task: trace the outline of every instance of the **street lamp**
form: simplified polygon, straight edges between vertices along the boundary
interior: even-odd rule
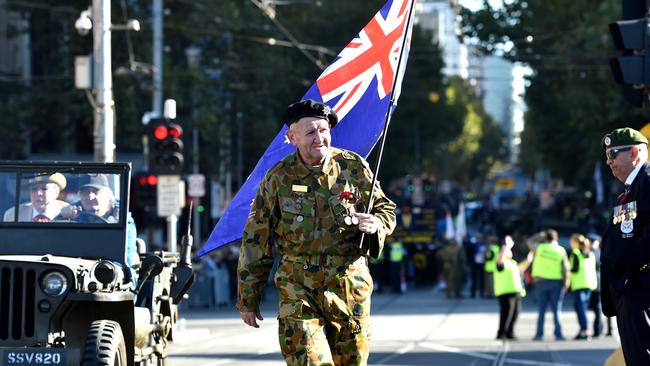
[[[92,27],[91,12],[90,8],[81,12],[79,18],[75,22],[75,28],[79,34],[83,36],[88,34]]]

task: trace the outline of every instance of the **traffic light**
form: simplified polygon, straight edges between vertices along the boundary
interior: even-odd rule
[[[147,172],[139,172],[133,175],[131,208],[140,209],[152,208],[155,210],[157,203],[157,184],[158,178],[155,174]]]
[[[149,145],[148,158],[150,172],[161,174],[177,175],[182,173],[184,160],[183,151],[183,143],[181,139],[183,131],[181,126],[173,120],[162,118],[150,120],[148,134]]]
[[[618,57],[610,59],[610,64],[615,81],[624,85],[624,97],[631,103],[636,106],[641,107],[648,101],[647,93],[650,88],[650,55],[646,55],[646,50],[650,44],[650,36],[648,33],[648,17],[643,18],[624,20],[619,21],[609,24],[610,30],[616,49],[622,51],[622,55]]]

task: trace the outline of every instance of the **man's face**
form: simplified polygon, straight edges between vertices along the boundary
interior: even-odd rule
[[[331,137],[329,123],[327,120],[315,117],[305,117],[292,124],[287,132],[287,136],[292,144],[298,148],[299,155],[306,164],[313,165],[317,165],[324,162],[326,156],[329,154]]]
[[[60,189],[58,185],[54,183],[47,183],[43,182],[41,183],[36,183],[30,187],[30,197],[33,208],[38,212],[42,214],[45,211],[48,204],[56,200],[60,192]]]
[[[621,182],[625,182],[628,176],[634,169],[634,160],[639,152],[635,146],[617,146],[606,149],[607,163],[611,170],[613,175]]]
[[[108,188],[99,189],[91,187],[85,187],[80,190],[80,198],[83,210],[94,214],[100,216],[104,216],[108,211],[110,207],[110,196],[108,192]]]

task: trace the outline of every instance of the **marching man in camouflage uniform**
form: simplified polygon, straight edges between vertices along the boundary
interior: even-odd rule
[[[377,182],[369,215],[364,213],[369,201],[373,174],[364,159],[352,152],[330,147],[330,130],[339,121],[336,113],[323,103],[307,100],[289,105],[283,119],[289,127],[286,137],[298,149],[268,171],[260,186],[252,205],[243,236],[238,268],[238,296],[237,307],[244,322],[251,327],[259,327],[257,320],[263,320],[259,307],[262,290],[271,270],[274,253],[282,258],[274,279],[279,292],[279,337],[282,353],[288,365],[366,365],[369,354],[370,331],[369,322],[370,304],[373,282],[368,270],[367,255],[377,257],[383,247],[385,239],[395,228],[395,204],[385,197]],[[363,250],[359,246],[362,232],[365,236]]]

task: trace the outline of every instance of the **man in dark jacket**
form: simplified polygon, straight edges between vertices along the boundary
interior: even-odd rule
[[[647,162],[648,154],[648,139],[639,132],[630,128],[621,128],[606,134],[602,140],[602,146],[606,153],[607,163],[615,177],[625,184],[625,188],[612,212],[612,220],[603,235],[603,243],[601,257],[601,297],[603,313],[607,316],[617,316],[618,327],[625,360],[627,366],[650,365],[650,270],[647,265],[650,260],[650,167]]]

